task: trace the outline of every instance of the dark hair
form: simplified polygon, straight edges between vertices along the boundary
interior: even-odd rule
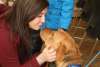
[[[47,5],[47,1],[45,0],[16,0],[13,5],[10,9],[8,14],[7,17],[7,22],[9,23],[13,33],[17,33],[20,38],[20,45],[18,46],[18,50],[19,58],[21,62],[22,63],[23,63],[28,59],[32,57],[32,53],[34,53],[39,50],[40,50],[42,43],[42,41],[39,34],[39,31],[29,29],[28,22],[29,24],[29,21],[35,18]]]

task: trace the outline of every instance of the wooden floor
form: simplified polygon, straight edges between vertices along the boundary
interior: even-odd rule
[[[79,44],[82,55],[83,63],[83,65],[86,65],[90,60],[91,59],[96,55],[97,51],[100,51],[100,40],[97,39],[99,38],[95,39],[94,39],[88,36],[86,32],[87,24],[88,23],[79,18],[75,17],[74,17],[72,21],[71,27],[70,28],[68,32],[69,32],[78,44]],[[96,57],[96,58],[91,65],[91,66],[88,67],[100,67],[100,55]]]

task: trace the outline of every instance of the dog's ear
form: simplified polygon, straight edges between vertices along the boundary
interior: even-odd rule
[[[63,48],[67,50],[64,51],[64,60],[65,64],[68,64],[66,65],[70,64],[81,64],[82,63],[81,54],[79,48],[79,47],[76,43],[72,43],[68,42],[70,43],[66,42],[66,41],[67,40],[63,41],[62,45],[65,47]],[[66,67],[67,67],[68,66],[66,66]]]
[[[81,57],[81,52],[80,54],[79,46],[68,32],[65,31],[60,29],[60,30],[57,31],[59,32],[63,35],[61,36],[64,37],[62,41],[60,42],[65,46],[66,52],[70,52],[72,55],[73,56]]]

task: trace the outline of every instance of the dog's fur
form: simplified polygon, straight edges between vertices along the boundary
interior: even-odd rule
[[[70,64],[80,64],[81,62],[81,56],[80,51],[78,46],[75,42],[73,38],[69,35],[69,33],[62,30],[61,29],[57,31],[53,31],[49,29],[46,29],[42,31],[41,30],[40,35],[41,37],[44,42],[44,46],[46,46],[50,45],[56,49],[57,56],[56,54],[57,57],[55,63],[56,63],[56,67],[66,67]]]

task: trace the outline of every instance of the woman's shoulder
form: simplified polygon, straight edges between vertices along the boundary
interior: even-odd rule
[[[6,15],[7,11],[11,8],[10,7],[4,4],[0,4],[0,18]]]
[[[4,31],[8,31],[9,30],[9,26],[4,18],[0,18],[0,31],[3,30]]]
[[[3,4],[0,4],[0,14],[4,13],[7,9],[7,6]]]
[[[0,42],[1,44],[2,40],[4,41],[9,40],[10,34],[11,33],[10,29],[7,24],[5,20],[3,19],[4,18],[0,19]]]
[[[11,30],[10,26],[4,19],[0,19],[0,44],[16,44],[13,46],[17,46],[15,45],[19,43],[19,36],[18,35],[14,35],[12,31]]]

